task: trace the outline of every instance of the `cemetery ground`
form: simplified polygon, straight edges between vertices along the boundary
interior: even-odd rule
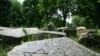
[[[21,42],[19,43],[15,43],[13,44],[7,43],[0,41],[0,56],[7,56],[7,52],[8,52],[14,48],[12,47],[16,47],[14,46],[21,44]],[[89,47],[85,45],[84,46],[98,53],[100,53],[100,46],[99,48],[97,47]],[[79,37],[72,36],[67,38],[70,38],[80,44],[82,43],[79,43],[78,38]],[[98,34],[100,34],[100,28],[98,31]],[[33,41],[37,41],[35,40],[33,39]],[[38,39],[37,38],[37,40],[38,40]]]

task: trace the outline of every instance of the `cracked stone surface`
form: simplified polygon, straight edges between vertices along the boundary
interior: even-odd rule
[[[27,42],[23,44],[19,45],[15,47],[10,51],[8,52],[8,56],[100,56],[100,54],[96,53],[81,45],[70,39],[65,37],[61,37],[61,38],[46,39],[45,40],[35,41]]]

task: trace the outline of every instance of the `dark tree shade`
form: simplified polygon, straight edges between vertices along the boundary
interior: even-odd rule
[[[94,28],[99,27],[100,29],[100,2],[97,1],[99,0],[77,0],[77,5],[78,5],[77,9],[77,13],[76,14],[83,16],[87,18],[86,21],[87,19],[87,24],[90,23],[92,24],[87,27],[92,26]]]
[[[7,26],[7,23],[9,19],[9,15],[11,6],[11,3],[10,2],[12,1],[8,0],[0,0],[0,26]]]
[[[44,26],[46,23],[47,25],[50,21],[54,21],[53,20],[51,20],[55,18],[53,17],[56,13],[57,14],[56,0],[25,0],[23,6],[24,10],[25,22],[26,22],[28,26],[39,26],[37,27]]]

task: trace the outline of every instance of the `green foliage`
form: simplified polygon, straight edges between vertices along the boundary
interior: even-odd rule
[[[73,23],[68,23],[67,21],[66,26],[71,29],[76,29],[78,27]]]
[[[23,8],[21,4],[16,0],[11,0],[11,9],[10,10],[11,14],[10,15],[9,24],[11,24],[11,26],[18,26],[16,27],[22,26],[24,22],[22,21],[24,20],[23,17]]]
[[[14,46],[14,44],[12,45],[5,44],[0,41],[0,56],[7,56],[7,52],[11,50]],[[16,43],[16,45],[17,45],[17,44]]]
[[[26,30],[24,29],[22,29],[26,36],[28,36],[28,34]]]
[[[63,19],[63,26],[67,25],[66,24],[66,19],[68,15],[69,12],[73,12],[75,8],[75,1],[71,0],[57,0],[57,4],[56,5],[57,7],[61,12],[63,16],[62,15]]]
[[[27,41],[31,41],[32,36],[29,36],[26,30],[24,29],[22,29],[24,33],[26,36],[26,38],[23,38],[22,42]]]
[[[77,16],[73,16],[72,19],[72,23],[76,26],[86,26],[86,22],[85,24],[86,20],[86,18],[85,17],[81,17],[76,15]]]
[[[24,17],[24,21],[27,27],[28,26],[41,26],[38,24],[40,23],[41,25],[41,18],[39,14],[38,5],[39,1],[38,3],[38,0],[25,0],[23,4],[23,9]],[[39,23],[37,23],[38,21]]]
[[[9,15],[11,6],[11,1],[9,0],[0,0],[0,25],[3,26],[9,26],[7,25],[8,23],[9,18],[10,20],[9,16],[10,17]],[[6,23],[5,24],[5,22],[6,22]]]
[[[24,13],[24,14],[26,25],[30,26],[34,26],[38,27],[45,26],[45,23],[47,26],[48,23],[52,21],[53,23],[54,21],[52,20],[57,19],[58,21],[57,22],[59,21],[59,17],[58,19],[57,16],[58,18],[57,11],[58,8],[56,6],[56,0],[25,0],[23,5]],[[54,16],[55,14],[57,17]],[[38,22],[40,23],[37,23]],[[56,24],[57,24],[57,23],[56,23]]]
[[[100,29],[100,18],[99,20],[100,16],[100,5],[99,0],[76,0],[77,2],[77,10],[76,14],[79,15],[80,15],[87,18],[88,22],[87,20],[87,23],[91,23],[89,22],[91,21],[93,27],[91,28],[94,28],[99,27]]]
[[[23,24],[23,8],[21,4],[16,0],[0,0],[0,26],[4,26],[8,27],[13,26],[22,26]]]
[[[22,44],[26,41],[23,40],[21,40],[21,44]]]

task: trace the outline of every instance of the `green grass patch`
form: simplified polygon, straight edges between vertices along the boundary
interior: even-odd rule
[[[7,56],[7,52],[8,52],[16,45],[9,45],[1,43],[0,44],[0,56]]]
[[[78,42],[78,37],[71,36],[70,38],[75,41]]]

